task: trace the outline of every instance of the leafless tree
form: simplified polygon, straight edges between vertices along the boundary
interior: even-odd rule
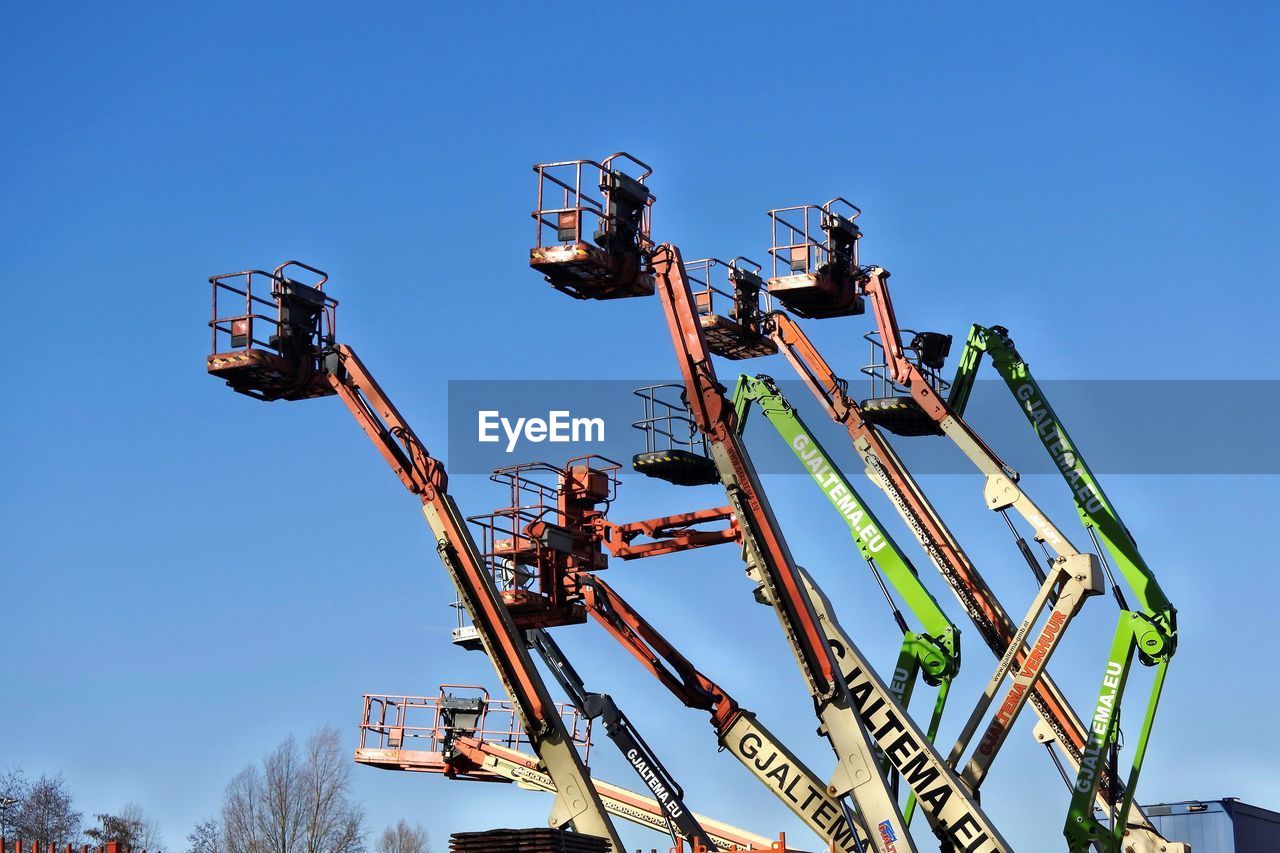
[[[27,788],[13,821],[17,835],[44,845],[54,844],[59,846],[77,841],[82,813],[73,810],[71,796],[61,776],[54,777],[42,776]]]
[[[301,800],[305,810],[304,843],[302,849],[307,853],[325,853],[362,849],[365,832],[363,808],[350,801],[351,763],[343,751],[339,732],[330,725],[311,735],[306,745],[305,760],[300,770]]]
[[[265,850],[275,853],[292,853],[297,849],[302,827],[299,755],[295,739],[291,735],[265,758],[263,765],[261,807],[258,813],[259,836],[265,845]]]
[[[260,774],[256,766],[250,765],[234,777],[226,788],[222,810],[222,834],[228,853],[266,853],[268,848],[260,844],[258,828],[262,783]]]
[[[375,847],[376,853],[429,853],[430,847],[426,829],[420,825],[410,826],[402,818],[395,826],[386,828],[377,841]]]
[[[120,817],[128,821],[136,827],[136,839],[131,846],[149,851],[161,850],[165,845],[158,823],[150,816],[146,814],[138,803],[130,802],[125,805],[120,813]]]
[[[98,825],[85,831],[84,835],[96,844],[101,845],[114,841],[133,849],[157,850],[164,845],[156,822],[148,816],[137,803],[130,802],[123,807],[118,814],[96,814]]]
[[[26,798],[29,786],[21,769],[17,768],[11,768],[0,775],[0,837],[11,837],[17,813],[22,803]]]
[[[189,845],[187,853],[219,853],[223,850],[221,824],[217,819],[211,818],[198,823],[187,837]]]
[[[261,770],[251,764],[228,784],[223,806],[221,832],[227,853],[362,853],[365,834],[363,809],[350,798],[351,769],[344,757],[338,730],[327,726],[311,736],[302,750],[291,736],[262,760]]]

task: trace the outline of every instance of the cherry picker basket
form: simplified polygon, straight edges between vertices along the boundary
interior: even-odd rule
[[[942,431],[936,422],[922,410],[906,388],[893,381],[889,361],[880,332],[872,331],[863,336],[871,344],[871,361],[860,370],[870,378],[871,395],[860,405],[865,419],[895,434],[903,436],[942,435]],[[919,332],[903,328],[899,333],[899,344],[906,359],[916,366],[934,391],[943,397],[950,385],[940,373],[951,346],[952,336],[934,332]]]
[[[692,261],[685,264],[686,272],[707,345],[713,353],[732,360],[739,360],[777,353],[777,345],[761,332],[761,319],[773,308],[760,273],[761,265],[743,257],[737,257],[728,263],[712,258]]]
[[[599,161],[579,160],[534,165],[538,180],[537,208],[531,213],[535,223],[535,245],[530,252],[530,267],[542,273],[553,287],[578,299],[608,299],[653,295],[654,279],[646,267],[650,247],[650,214],[654,198],[644,183],[652,172],[650,167],[623,151]]]
[[[511,780],[492,771],[474,759],[475,747],[519,750],[530,743],[510,700],[494,699],[480,686],[444,684],[435,696],[364,695],[358,746],[355,751],[355,762],[384,769],[441,773],[471,780],[502,782]],[[559,703],[555,706],[572,740],[586,762],[590,751],[591,722],[570,704]],[[470,754],[458,748],[462,738],[473,748]]]
[[[716,483],[720,480],[714,461],[710,458],[708,443],[695,425],[686,399],[684,385],[667,383],[648,386],[634,392],[643,402],[644,417],[631,425],[645,435],[645,451],[633,457],[633,468],[639,473],[677,485],[688,486]]]
[[[580,531],[615,498],[620,464],[603,456],[589,455],[572,459],[561,468],[545,462],[526,463],[497,469],[490,479],[509,488],[509,505],[488,514],[468,518],[478,531],[481,552],[499,593],[519,628],[531,628],[584,623],[586,610],[568,580],[578,572],[606,570],[608,562],[599,542],[584,537]],[[460,622],[454,640],[465,647],[475,646],[474,632]],[[459,604],[459,621],[463,612]]]
[[[862,275],[858,260],[858,243],[861,233],[855,222],[861,211],[845,199],[837,197],[819,205],[803,205],[770,210],[772,274],[768,281],[768,291],[786,308],[801,317],[822,318],[861,314],[865,309],[861,288]]]
[[[337,367],[328,362],[335,338],[335,313],[338,302],[322,291],[328,275],[300,261],[288,261],[272,271],[250,270],[211,277],[213,317],[209,324],[212,332],[212,350],[207,359],[208,373],[223,379],[234,391],[262,400],[296,400],[335,394],[325,376],[326,371]]]

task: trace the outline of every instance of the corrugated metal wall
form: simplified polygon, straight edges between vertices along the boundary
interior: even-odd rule
[[[1212,801],[1195,801],[1147,806],[1145,810],[1161,834],[1170,841],[1180,841],[1190,843],[1193,853],[1280,853],[1280,813],[1260,808],[1232,799]]]
[[[1236,801],[1226,801],[1225,806],[1234,816],[1236,853],[1277,853],[1280,849],[1280,814]]]
[[[1167,840],[1187,842],[1191,845],[1192,853],[1236,853],[1232,821],[1221,802],[1205,802],[1206,811],[1192,812],[1187,810],[1187,804],[1176,804],[1146,807],[1146,813],[1162,836]]]

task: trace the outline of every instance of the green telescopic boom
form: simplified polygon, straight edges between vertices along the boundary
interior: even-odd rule
[[[921,582],[917,571],[811,431],[771,377],[740,375],[733,396],[737,430],[741,436],[753,405],[757,407],[789,447],[848,526],[858,551],[875,572],[904,637],[890,689],[903,707],[908,705],[917,677],[939,689],[928,731],[930,741],[936,736],[951,683],[960,668],[959,631]],[[883,585],[885,580],[892,586],[921,625],[921,632],[912,631]],[[914,800],[908,805],[907,819],[914,810]]]
[[[1019,403],[1020,408],[1071,491],[1081,522],[1102,550],[1109,554],[1135,595],[1139,607],[1131,609],[1112,575],[1112,587],[1121,612],[1076,782],[1065,831],[1072,851],[1086,851],[1093,842],[1103,842],[1107,851],[1120,850],[1129,813],[1170,661],[1177,647],[1176,610],[1168,600],[1129,532],[1010,338],[1006,328],[974,325],[970,331],[950,393],[949,404],[959,415],[967,406],[983,353],[987,355]],[[1118,805],[1113,804],[1110,828],[1104,827],[1094,816],[1092,802],[1105,760],[1114,758],[1120,735],[1120,704],[1135,654],[1144,665],[1155,668],[1153,685],[1137,743],[1125,792]]]

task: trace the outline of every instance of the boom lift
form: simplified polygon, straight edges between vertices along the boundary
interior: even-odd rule
[[[849,526],[855,542],[887,600],[905,638],[890,688],[900,704],[906,709],[918,676],[939,689],[928,730],[928,739],[934,742],[952,680],[959,671],[958,631],[920,581],[917,572],[888,534],[770,377],[740,375],[732,398],[740,437],[744,430],[753,403],[797,455]],[[708,348],[715,354],[735,360],[777,353],[777,345],[763,332],[764,319],[772,313],[758,263],[739,257],[729,264],[713,259],[693,261],[685,265]],[[885,585],[887,578],[926,628],[926,633],[911,632]],[[715,286],[713,275],[723,269],[733,290]],[[730,303],[728,319],[716,313],[716,296]],[[804,284],[795,281],[787,292],[792,295]]]
[[[667,639],[594,572],[606,569],[610,555],[626,561],[741,540],[730,506],[623,524],[611,522],[606,515],[616,496],[618,463],[595,455],[572,459],[562,469],[541,461],[497,469],[493,479],[510,487],[510,505],[491,514],[470,519],[481,531],[482,552],[505,600],[512,600],[536,578],[558,578],[573,599],[685,706],[707,711],[718,742],[824,841],[827,848],[844,853],[865,849],[867,837],[842,814],[842,807],[819,779],[749,711],[741,707],[725,690],[696,669]],[[570,695],[585,694],[575,673],[564,684]],[[557,671],[564,656],[549,648],[548,666]],[[723,529],[707,529],[698,526],[713,521],[729,521]],[[454,634],[467,646],[466,629],[461,627]]]
[[[1017,628],[873,421],[893,424],[898,433],[932,434],[940,431],[936,421],[931,427],[918,412],[937,412],[938,395],[928,376],[908,358],[907,349],[933,363],[950,346],[936,337],[916,338],[906,347],[897,328],[886,300],[877,306],[889,340],[892,369],[916,380],[911,387],[912,401],[897,399],[870,401],[880,415],[873,416],[849,396],[848,384],[829,365],[796,322],[780,311],[766,317],[763,328],[833,420],[845,427],[871,478],[885,493],[913,531],[930,558],[947,581],[987,645],[1000,660],[993,683],[1012,666],[1020,667],[1019,673],[1044,666],[1026,666],[1031,650],[1015,639],[1026,636],[1030,623]],[[1041,720],[1035,734],[1042,743],[1058,743],[1073,768],[1079,769],[1086,756],[1087,729],[1045,671],[1033,680],[1016,681],[1008,696],[1027,695]],[[790,273],[820,279],[835,267],[858,268],[856,253],[849,250],[847,234],[814,234],[807,214],[802,232],[784,221],[789,237],[780,243],[776,229],[772,251],[776,280],[779,261],[786,262]],[[1163,853],[1180,849],[1159,837],[1136,804],[1125,851]],[[1000,488],[988,492],[988,506],[999,511],[1017,504],[1022,494],[1001,464],[993,480]],[[1031,615],[1044,603],[1047,578],[1015,527],[1015,540],[1042,585]],[[1096,799],[1104,807],[1115,799],[1121,782],[1102,769],[1098,774],[1102,790]],[[849,273],[838,277],[846,286],[865,294],[870,277]],[[1004,713],[1003,703],[992,726],[994,736],[1002,740],[1013,717]],[[1095,586],[1094,570],[1076,574],[1080,594]],[[961,446],[984,456],[985,447],[974,435]],[[877,276],[877,295],[883,295],[883,275]],[[835,221],[833,231],[848,231]],[[1018,510],[1033,506],[1027,500]]]
[[[902,708],[907,709],[917,678],[939,688],[927,732],[929,741],[934,743],[951,684],[960,667],[959,632],[924,585],[914,567],[860,495],[813,434],[771,377],[740,375],[733,397],[739,435],[743,434],[751,408],[756,406],[799,460],[847,524],[855,544],[889,604],[894,619],[904,637],[890,689]],[[885,584],[891,584],[923,627],[922,632],[912,631]],[[905,815],[909,822],[914,805],[914,796]]]
[[[905,638],[890,690],[903,707],[907,707],[916,678],[922,674],[927,683],[940,687],[927,737],[934,741],[950,684],[959,668],[958,631],[921,583],[917,573],[784,396],[770,377],[740,375],[733,397],[738,435],[742,436],[752,404],[756,405],[797,455],[851,529],[856,545],[869,564]],[[765,319],[772,313],[768,294],[759,275],[760,265],[740,257],[729,264],[713,259],[692,261],[686,267],[708,348],[715,354],[735,360],[777,353],[777,345],[764,334]],[[911,633],[877,570],[892,583],[931,633]],[[679,412],[672,407],[659,417],[651,388],[647,390],[646,423],[663,422],[657,433],[673,438],[671,423]],[[730,301],[729,317],[742,322],[730,324],[716,312],[715,297]],[[714,275],[717,270],[726,272],[733,291],[716,286]],[[651,433],[647,433],[649,456],[655,455]],[[795,283],[788,292],[794,294],[804,283]],[[704,452],[690,455],[690,464]],[[690,450],[679,448],[673,452],[690,454]],[[914,795],[907,809],[915,806]]]
[[[724,508],[622,525],[610,523],[600,505],[608,506],[615,497],[619,464],[595,455],[573,459],[562,469],[540,461],[499,468],[491,479],[509,487],[511,504],[496,512],[468,519],[481,531],[482,555],[503,599],[513,604],[539,598],[528,587],[536,577],[539,588],[562,589],[573,606],[581,609],[582,594],[575,589],[576,574],[607,567],[607,556],[600,545],[607,542],[626,558],[642,557],[671,550],[695,548],[737,539],[736,527],[714,530],[689,529],[692,525],[729,517]],[[665,817],[665,828],[674,843],[681,838],[693,848],[714,849],[715,842],[693,817],[682,790],[610,695],[588,691],[580,676],[544,628],[530,628],[527,633],[529,644],[538,652],[579,712],[591,720],[601,719],[611,740],[658,798]],[[467,635],[455,631],[455,641],[474,648]],[[653,541],[637,544],[633,541],[643,533]]]
[[[383,769],[436,773],[461,781],[513,783],[524,789],[556,793],[554,781],[542,769],[538,759],[520,750],[529,740],[519,727],[510,702],[491,698],[483,688],[459,685],[443,685],[437,696],[419,697],[366,695],[355,761]],[[671,816],[667,808],[654,799],[598,779],[591,780],[610,815],[662,833],[670,829]],[[690,820],[703,827],[715,846],[706,849],[769,850],[770,840],[706,816],[690,812]],[[576,707],[559,706],[569,733],[586,760],[590,757],[591,727]]]
[[[984,352],[1000,374],[1069,487],[1081,520],[1092,539],[1109,577],[1120,615],[1082,764],[1076,776],[1066,833],[1074,849],[1083,849],[1096,839],[1110,836],[1108,847],[1118,848],[1122,840],[1168,668],[1177,646],[1176,610],[1165,595],[1133,538],[1052,407],[1004,327],[972,326],[947,400],[953,412],[963,416]],[[1095,818],[1093,806],[1105,751],[1112,774],[1116,772],[1121,703],[1135,655],[1144,666],[1154,667],[1154,679],[1125,790],[1118,807],[1111,802],[1106,827]],[[1103,554],[1110,554],[1138,600],[1139,607],[1131,610]]]
[[[462,516],[447,489],[448,479],[442,463],[433,458],[349,346],[336,343],[334,319],[337,302],[323,290],[327,274],[292,260],[269,272],[253,270],[212,277],[213,303],[213,351],[206,361],[209,373],[224,380],[233,390],[261,400],[292,400],[338,395],[405,487],[422,501],[424,514],[436,539],[436,549],[467,609],[520,722],[557,792],[548,825],[565,826],[610,840],[615,851],[624,849],[564,723],[526,649],[521,628],[574,620],[575,615],[555,590],[547,590],[537,611],[530,609],[522,619],[505,608]],[[219,297],[233,301],[235,314],[225,315],[219,310]],[[252,291],[255,283],[268,284],[270,299]],[[310,276],[310,285],[297,279]]]
[[[926,804],[932,827],[944,843],[966,851],[1008,848],[973,798],[943,766],[930,743],[871,670],[835,620],[830,606],[807,575],[796,567],[736,428],[736,415],[715,374],[709,351],[701,337],[690,291],[676,248],[666,245],[654,253],[653,268],[685,379],[685,392],[695,424],[710,445],[711,455],[743,530],[748,573],[764,599],[775,608],[802,663],[806,651],[822,662],[819,651],[827,653],[828,668],[820,670],[805,667],[819,714],[829,738],[834,726],[847,725],[869,746],[871,730],[885,754]],[[878,822],[880,842],[888,846],[907,836]],[[807,616],[820,641],[811,645],[799,629]],[[883,778],[877,775],[876,795],[886,791]],[[887,721],[876,720],[877,710],[887,716]]]
[[[789,557],[784,562],[773,558],[766,566],[766,586],[789,585],[792,594],[772,597],[784,605],[777,609],[785,631],[810,686],[819,718],[838,758],[837,774],[829,786],[838,795],[850,794],[868,827],[884,824],[886,836],[907,839],[904,821],[873,761],[869,740],[858,721],[846,686],[842,684],[830,650],[822,640],[812,608],[805,599]],[[541,238],[530,265],[544,274],[552,285],[563,290],[562,282],[579,279],[579,261],[569,260],[549,266],[553,259],[544,249],[540,257]],[[647,231],[641,231],[624,247],[614,246],[615,261],[603,267],[604,272],[644,265],[651,248]],[[619,154],[598,163],[579,164],[576,169],[598,169],[602,194],[621,183],[620,170],[611,167]],[[735,514],[743,530],[745,550],[750,554],[757,545],[756,533],[739,507],[735,505]],[[705,350],[702,328],[697,323],[688,282],[680,278],[699,345]],[[554,214],[559,224],[566,212],[563,208],[549,210],[540,202],[534,216],[540,227]],[[665,268],[659,267],[656,253],[649,266],[659,279],[671,264],[669,246],[657,250],[667,259]],[[534,166],[539,176],[539,198],[543,199],[548,167]],[[569,215],[585,213],[589,208],[583,205],[580,180],[576,188],[577,210]],[[661,292],[665,306],[671,303],[664,286]],[[622,228],[609,226],[604,231],[622,234]],[[563,242],[567,235],[559,228],[555,237]],[[701,389],[689,387],[691,399]],[[731,501],[737,504],[737,492],[730,492]],[[673,337],[681,334],[673,325]],[[571,295],[590,296],[579,291]],[[647,473],[661,473],[653,467]],[[647,171],[638,180],[648,177]]]
[[[942,433],[950,435],[987,478],[985,497],[988,508],[1000,512],[1013,533],[1016,543],[1041,585],[1028,613],[1011,640],[1009,649],[1020,650],[1045,609],[1049,610],[1029,655],[1013,672],[1014,660],[1006,653],[949,755],[953,764],[963,756],[1006,676],[1012,674],[1012,682],[963,773],[972,790],[977,790],[1070,623],[1087,598],[1101,592],[1101,577],[1096,556],[1080,553],[1018,487],[1015,478],[965,424],[937,407],[938,373],[950,341],[937,333],[914,333],[906,346],[889,300],[884,269],[858,267],[856,244],[859,236],[836,211],[844,200],[834,199],[820,206],[803,206],[805,226],[803,231],[784,218],[797,208],[770,211],[775,242],[770,251],[776,269],[769,286],[783,288],[795,278],[821,279],[835,277],[847,283],[858,296],[871,302],[879,330],[871,336],[884,353],[884,362],[867,368],[883,394],[862,404],[865,418],[903,436]],[[1054,550],[1047,577],[1007,514],[1011,507],[1035,527],[1037,540]],[[809,221],[819,222],[820,236],[808,230]],[[780,260],[787,262],[786,275],[777,275]],[[779,229],[786,237],[778,240]]]
[[[679,251],[667,243],[651,250],[647,232],[636,237],[660,295],[684,379],[684,392],[698,430],[710,446],[716,477],[726,488],[742,533],[747,563],[758,575],[760,594],[773,605],[810,689],[823,734],[831,741],[839,762],[829,790],[836,795],[851,795],[879,850],[914,850],[896,802],[876,764],[869,737],[859,718],[860,709],[825,633],[801,573],[797,570],[734,425],[735,415],[717,378]],[[948,800],[927,810],[936,833],[966,851],[1008,849],[976,804],[962,791],[948,788]],[[637,459],[637,470],[675,482],[697,482],[687,461],[678,456],[646,454]],[[554,287],[563,279],[554,268],[539,267]],[[538,209],[533,216],[540,224],[548,223],[548,211]],[[893,762],[896,750],[889,747],[885,752]],[[896,706],[892,696],[885,691],[884,700]],[[918,738],[902,735],[918,747]],[[943,806],[951,806],[951,820]],[[899,709],[896,716],[910,720]],[[606,175],[600,186],[610,184]]]

